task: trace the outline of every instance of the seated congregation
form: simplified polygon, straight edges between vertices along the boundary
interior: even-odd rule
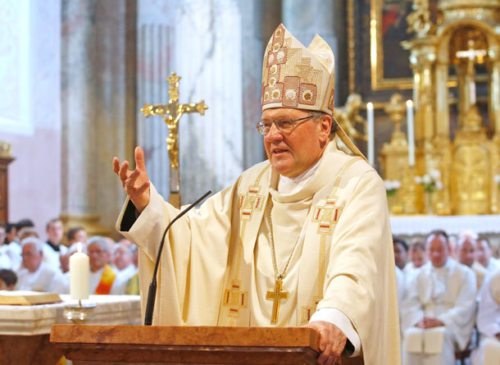
[[[42,240],[30,219],[24,219],[15,224],[0,227],[0,290],[25,290],[68,294],[70,289],[69,258],[81,246],[82,251],[87,253],[89,257],[90,275],[89,289],[91,294],[139,294],[137,267],[137,250],[135,245],[124,239],[118,242],[108,237],[96,236],[88,238],[85,229],[81,227],[72,227],[68,231],[64,241],[64,229],[62,221],[58,219],[51,219],[46,226],[46,240]]]
[[[426,237],[414,239],[409,246],[403,238],[393,237],[399,298],[403,364],[412,365],[451,365],[458,361],[462,364],[497,364],[500,357],[500,261],[494,257],[491,244],[487,237],[478,235],[470,231],[465,231],[455,239],[442,230],[435,230]]]

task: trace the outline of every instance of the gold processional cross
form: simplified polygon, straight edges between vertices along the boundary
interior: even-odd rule
[[[268,291],[266,295],[266,300],[273,300],[272,316],[271,321],[272,324],[277,324],[278,320],[280,305],[280,301],[288,298],[288,292],[282,291],[283,287],[283,279],[281,275],[276,278],[274,291]]]
[[[179,82],[181,78],[174,72],[167,79],[169,86],[168,95],[169,93],[169,100],[168,104],[146,104],[140,109],[145,117],[156,116],[161,116],[168,128],[169,134],[166,139],[167,147],[170,163],[169,185],[170,193],[169,201],[173,205],[180,208],[180,184],[179,161],[178,132],[178,123],[183,114],[188,113],[198,113],[202,116],[208,108],[203,100],[197,103],[183,104],[179,104]]]

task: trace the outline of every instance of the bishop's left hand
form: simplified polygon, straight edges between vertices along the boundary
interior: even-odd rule
[[[319,348],[321,353],[317,360],[318,365],[342,365],[342,353],[346,345],[347,339],[342,331],[330,322],[322,321],[314,321],[307,324],[306,326],[315,330],[320,334]]]

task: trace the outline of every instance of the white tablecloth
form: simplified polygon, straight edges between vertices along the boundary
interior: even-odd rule
[[[420,234],[426,235],[431,231],[435,229],[443,229],[450,234],[458,234],[463,231],[469,229],[479,233],[485,233],[496,234],[500,233],[500,215],[485,215],[463,216],[391,216],[391,224],[393,234],[411,235]]]
[[[63,302],[53,304],[49,304],[29,306],[22,306],[0,305],[0,335],[31,335],[46,334],[50,333],[51,325],[58,323],[69,323],[64,316],[64,308],[69,305],[74,305],[76,301],[70,300],[69,296],[61,295]],[[98,295],[92,295],[89,299],[83,302],[95,303],[96,305],[87,323],[91,324],[114,325],[141,324],[140,303],[140,296],[116,295],[117,296]]]

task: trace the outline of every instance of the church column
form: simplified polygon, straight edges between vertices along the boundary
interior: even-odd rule
[[[242,107],[245,96],[242,90],[242,24],[240,11],[237,4],[232,0],[222,0],[214,2],[208,2],[204,0],[195,0],[181,3],[177,8],[176,19],[176,47],[175,60],[176,68],[184,78],[180,86],[181,99],[193,101],[204,99],[209,108],[203,118],[197,114],[186,115],[180,124],[180,153],[182,198],[184,202],[192,201],[209,189],[217,191],[234,182],[243,169],[243,132]]]
[[[67,0],[62,2],[62,83],[61,87],[62,99],[62,216],[67,228],[76,225],[83,225],[90,234],[108,234],[112,232],[115,219],[124,198],[120,183],[112,172],[112,155],[128,158],[132,156],[133,135],[130,128],[132,121],[130,115],[133,105],[133,96],[129,91],[134,89],[130,82],[130,60],[135,58],[124,40],[127,33],[127,14],[134,11],[130,7],[133,2],[124,2],[117,0],[102,2],[95,0]]]
[[[346,43],[347,36],[346,27],[346,1],[324,0],[313,0],[309,1],[295,0],[282,0],[283,4],[283,22],[290,32],[306,46],[307,46],[317,32],[331,46],[335,56],[335,98],[336,104],[342,104],[346,100],[348,92],[347,46]]]
[[[261,82],[263,53],[267,40],[261,38],[261,31],[263,24],[263,3],[255,1],[239,0],[237,2],[241,16],[242,36],[241,34],[242,50],[242,110],[243,116],[242,120],[243,124],[243,167],[247,168],[265,159],[262,136],[256,131],[256,123],[261,119]],[[267,3],[275,3],[275,1],[271,2],[267,1]]]
[[[137,142],[145,151],[146,166],[150,179],[163,197],[168,200],[169,192],[169,163],[166,144],[165,140],[168,134],[168,129],[161,117],[150,117],[146,119],[139,110],[145,104],[167,104],[169,99],[167,77],[175,70],[181,77],[185,76],[177,71],[173,64],[175,52],[174,19],[173,15],[175,11],[173,5],[169,2],[162,3],[151,0],[138,0],[137,35],[138,58],[137,77]],[[188,102],[185,99],[186,95],[180,94],[180,103]],[[180,82],[181,85],[186,81],[182,78]]]

